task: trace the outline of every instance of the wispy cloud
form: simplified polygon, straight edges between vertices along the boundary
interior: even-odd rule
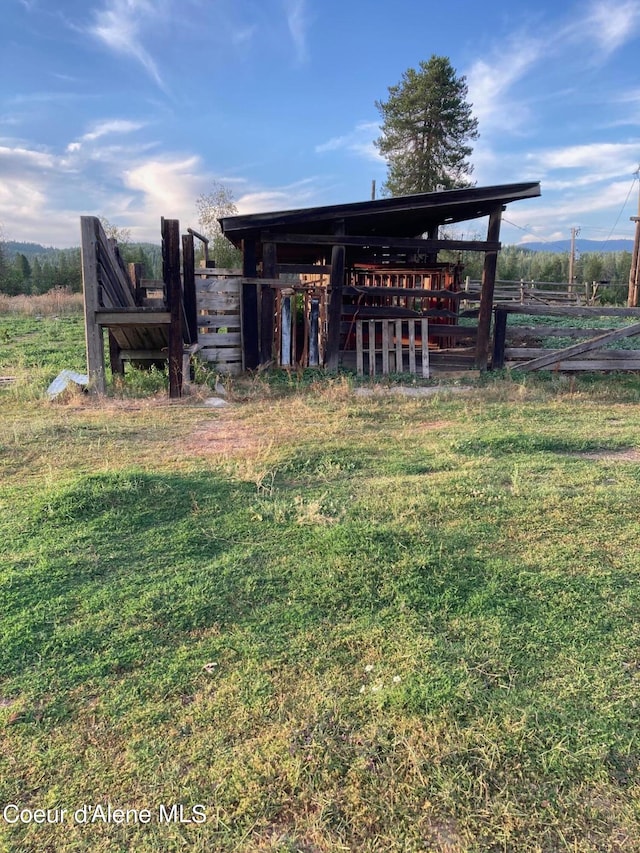
[[[146,123],[120,119],[113,119],[100,122],[94,125],[93,129],[82,136],[77,140],[71,143],[67,147],[67,151],[71,152],[79,150],[84,142],[93,142],[105,136],[113,134],[127,134],[142,129]]]
[[[623,3],[599,0],[591,4],[585,14],[573,29],[577,39],[588,38],[595,42],[602,53],[602,60],[622,46],[628,41],[634,38],[640,27],[640,7],[636,0],[628,0]]]
[[[380,163],[385,161],[373,143],[380,133],[380,125],[376,122],[359,122],[354,129],[343,135],[334,137],[315,147],[315,153],[322,154],[333,151],[344,150],[354,153],[365,158]]]
[[[305,62],[308,58],[307,32],[310,24],[310,20],[306,4],[306,0],[284,0],[284,6],[287,24],[296,52],[297,58],[299,62]]]
[[[149,19],[164,17],[166,9],[166,3],[154,3],[149,0],[107,0],[104,8],[95,12],[93,22],[88,28],[88,32],[114,52],[127,55],[141,63],[147,72],[160,88],[165,89],[165,85],[155,62],[143,45],[141,35],[144,23]]]

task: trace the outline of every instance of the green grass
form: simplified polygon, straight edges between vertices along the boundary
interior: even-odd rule
[[[0,394],[0,726],[0,804],[75,809],[86,803],[153,810],[150,824],[0,825],[6,850],[177,851],[631,851],[640,849],[640,639],[640,556],[637,546],[637,496],[640,483],[640,381],[634,377],[536,377],[487,379],[467,395],[356,398],[348,381],[278,377],[234,382],[231,409],[218,411],[164,401],[73,398],[61,404]],[[206,805],[206,824],[159,823],[159,804]]]

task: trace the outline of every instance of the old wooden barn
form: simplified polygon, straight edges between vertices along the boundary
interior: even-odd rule
[[[181,394],[186,354],[199,350],[199,355],[229,373],[269,366],[343,368],[366,374],[411,372],[428,377],[430,365],[488,368],[493,300],[502,213],[509,203],[540,196],[540,184],[531,182],[420,194],[339,205],[225,217],[220,222],[224,235],[242,251],[242,270],[196,269],[193,232],[181,237],[178,220],[162,220],[164,280],[142,282],[134,267],[128,271],[95,217],[82,217],[82,238],[88,368],[95,389],[105,390],[103,329],[109,329],[109,355],[112,371],[122,371],[125,360],[140,364],[168,359],[172,397]],[[461,311],[463,271],[459,258],[462,252],[480,252],[485,256],[478,309]],[[486,240],[458,239],[446,234],[460,231],[459,224],[487,218]]]

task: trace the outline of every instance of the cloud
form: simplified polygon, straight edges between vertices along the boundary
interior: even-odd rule
[[[80,150],[83,142],[91,142],[99,139],[107,135],[132,133],[145,127],[145,123],[121,119],[114,119],[97,123],[92,130],[84,134],[80,139],[70,143],[67,147],[67,152],[74,152]]]
[[[386,162],[374,144],[374,139],[378,137],[380,132],[380,125],[376,122],[359,122],[354,129],[343,135],[331,138],[327,141],[316,146],[315,153],[322,154],[333,151],[344,150],[354,153],[366,159],[381,163]]]
[[[166,3],[153,3],[148,0],[107,0],[104,9],[94,12],[94,23],[88,27],[88,32],[114,52],[128,55],[140,62],[150,76],[160,88],[165,89],[164,83],[154,60],[142,44],[141,33],[144,25],[148,19],[152,21],[165,17]]]
[[[300,63],[305,62],[308,58],[307,32],[310,22],[306,7],[306,0],[284,0],[285,13],[287,24],[296,52],[297,58]]]
[[[581,21],[574,29],[576,38],[580,39],[586,37],[594,41],[602,53],[604,59],[614,52],[635,36],[640,26],[640,8],[636,0],[627,0],[627,2],[594,2]]]

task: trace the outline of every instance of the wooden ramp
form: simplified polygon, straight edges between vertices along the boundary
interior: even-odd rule
[[[87,356],[87,370],[90,380],[90,388],[97,393],[106,393],[104,329],[108,330],[108,346],[111,370],[114,374],[123,372],[123,362],[127,360],[138,364],[168,361],[169,369],[170,396],[176,398],[182,395],[185,357],[197,346],[197,328],[193,258],[193,238],[184,237],[184,289],[181,274],[179,221],[162,219],[163,263],[163,281],[144,284],[140,279],[139,265],[125,265],[115,241],[107,239],[98,217],[81,216],[83,281]],[[160,294],[154,298],[147,295],[147,288]]]

